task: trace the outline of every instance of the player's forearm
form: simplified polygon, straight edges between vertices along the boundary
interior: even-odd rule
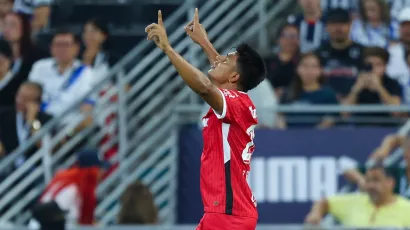
[[[186,61],[183,57],[171,48],[164,51],[179,74],[185,82],[192,90],[201,95],[207,93],[212,85],[212,83],[209,78],[205,75],[199,70]]]
[[[207,38],[201,45],[201,47],[206,54],[211,65],[213,66],[214,64],[217,60],[217,56],[219,56],[219,54],[212,44]]]

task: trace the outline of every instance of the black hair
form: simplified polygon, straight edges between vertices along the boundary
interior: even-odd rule
[[[378,161],[368,167],[367,170],[367,171],[372,170],[382,170],[386,176],[386,177],[393,178],[394,178],[394,176],[393,169],[390,167],[386,167],[383,162],[384,161]]]
[[[383,60],[384,64],[388,65],[387,64],[389,61],[390,56],[388,51],[382,48],[378,47],[366,47],[364,51],[364,59],[365,59],[369,57],[377,57]]]
[[[82,26],[85,27],[87,24],[91,24],[92,25],[103,33],[106,37],[106,39],[102,45],[102,48],[105,52],[106,51],[110,49],[110,42],[109,44],[110,37],[109,28],[108,24],[99,18],[91,18]],[[85,29],[83,27],[83,32],[84,30]]]
[[[32,32],[31,25],[31,16],[27,14],[14,12],[10,12],[9,15],[14,15],[19,18],[21,25],[21,37],[19,41],[19,43],[20,53],[21,57],[26,57],[31,54],[34,45],[33,44],[31,36]]]
[[[237,65],[238,71],[240,75],[239,84],[241,90],[246,92],[254,88],[265,79],[266,73],[266,67],[264,61],[257,51],[245,43],[241,43],[236,49],[238,56],[237,61]]]
[[[65,27],[61,28],[57,30],[56,31],[53,36],[53,39],[58,36],[61,35],[66,35],[68,34],[72,36],[73,38],[74,43],[79,45],[80,43],[81,45],[81,40],[79,36],[69,28]]]

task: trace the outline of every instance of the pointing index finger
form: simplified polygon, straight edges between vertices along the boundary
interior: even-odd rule
[[[198,23],[199,25],[199,19],[198,8],[195,8],[194,19],[194,23],[197,24]]]
[[[159,10],[158,13],[158,23],[161,27],[163,25],[162,14],[161,10]]]

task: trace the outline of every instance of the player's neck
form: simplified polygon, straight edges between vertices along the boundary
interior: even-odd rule
[[[220,89],[233,90],[240,91],[242,90],[239,90],[236,84],[234,84],[227,82],[229,83],[220,84],[216,84],[214,83],[215,86]]]

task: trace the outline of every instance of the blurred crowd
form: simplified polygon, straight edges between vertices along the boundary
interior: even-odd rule
[[[85,99],[78,111],[74,110],[68,114],[62,114],[85,97],[90,91],[108,72],[113,63],[108,45],[110,36],[107,23],[99,18],[91,18],[83,25],[80,36],[70,27],[62,27],[53,32],[49,48],[40,45],[39,34],[48,27],[51,10],[52,0],[0,0],[0,161],[24,143],[54,117],[62,117],[59,128],[63,128],[71,121],[78,118],[80,114],[87,114],[80,124],[69,131],[63,139],[62,145],[72,138],[79,132],[94,122],[102,125],[110,123],[115,113],[102,116],[91,113],[101,97],[113,86],[108,82],[101,91]],[[39,229],[43,222],[52,221],[51,214],[44,219],[45,213],[54,213],[61,222],[61,215],[50,202],[55,202],[60,209],[64,210],[64,215],[70,227],[78,224],[91,225],[95,222],[94,211],[97,203],[96,190],[98,183],[117,167],[115,165],[105,164],[98,158],[102,156],[107,161],[117,153],[117,145],[102,152],[75,148],[73,153],[78,155],[75,164],[70,168],[57,172],[37,202],[40,206],[33,210],[34,218],[30,223],[31,229]],[[134,183],[124,192],[122,209],[118,218],[122,224],[153,224],[157,222],[157,213],[150,190],[138,181]],[[40,141],[37,146],[18,158],[0,173],[0,181],[4,180],[10,173],[21,165],[42,146]],[[107,134],[99,144],[107,143],[111,137]],[[116,101],[115,95],[111,100]]]
[[[410,101],[409,73],[410,59],[408,54],[410,49],[410,1],[388,1],[382,0],[342,1],[298,0],[302,12],[288,17],[288,22],[279,29],[277,40],[278,46],[275,54],[267,58],[266,63],[268,70],[268,79],[274,90],[277,100],[281,104],[302,106],[307,105],[408,105]],[[407,113],[385,112],[383,113],[349,114],[348,113],[280,114],[274,126],[278,128],[283,128],[296,126],[326,128],[336,125],[372,125],[392,125],[391,119],[407,117]]]

